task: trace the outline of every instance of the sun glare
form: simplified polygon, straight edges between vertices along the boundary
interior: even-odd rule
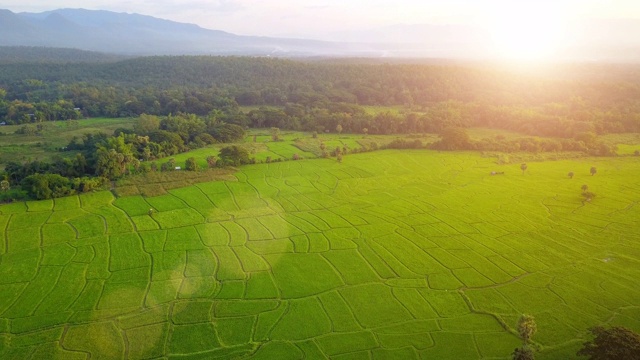
[[[568,19],[562,17],[562,11],[544,6],[542,1],[538,6],[516,7],[506,7],[495,11],[489,24],[489,30],[492,40],[495,54],[503,59],[528,61],[549,60],[554,58],[564,41]]]

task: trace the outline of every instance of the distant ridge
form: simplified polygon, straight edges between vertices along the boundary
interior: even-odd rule
[[[128,57],[119,55],[65,48],[36,47],[22,46],[2,46],[0,49],[0,64],[21,63],[99,63],[112,62],[127,59]]]
[[[370,50],[370,46],[364,45],[359,47],[354,45],[311,40],[242,36],[236,35],[222,31],[205,29],[193,24],[180,23],[144,15],[80,9],[62,9],[40,13],[14,13],[8,10],[0,10],[0,46],[24,46],[70,48],[109,53],[132,55],[287,55],[295,56],[324,55],[342,55],[356,53],[364,55],[375,55]]]
[[[120,13],[101,10],[62,9],[36,13],[17,13],[0,9],[0,46],[48,47],[74,49],[131,56],[168,55],[231,55],[303,57],[420,58],[472,60],[485,60],[498,59],[490,33],[472,25],[401,24],[375,28],[332,33],[331,38],[341,39],[341,42],[255,36],[242,36],[219,30],[206,29],[194,24],[181,23],[139,14]],[[573,39],[565,48],[558,51],[558,61],[640,62],[640,19],[617,19],[613,20],[592,20],[573,26]]]

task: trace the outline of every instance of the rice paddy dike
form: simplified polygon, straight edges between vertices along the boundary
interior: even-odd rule
[[[405,151],[388,150],[344,156],[342,164],[330,158],[242,166],[232,180],[203,183],[169,191],[160,197],[125,196],[117,199],[107,191],[50,200],[0,205],[0,359],[508,359],[521,342],[514,328],[521,313],[534,315],[538,330],[533,338],[539,359],[573,359],[592,325],[623,325],[640,332],[640,162],[634,157],[600,158],[531,162],[523,174],[519,164],[500,165],[475,153],[443,153],[425,150]],[[590,202],[581,195],[583,183],[596,195]]]

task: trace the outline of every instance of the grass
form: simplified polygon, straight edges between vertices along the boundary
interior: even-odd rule
[[[5,134],[0,136],[0,167],[4,167],[7,162],[14,161],[22,162],[28,160],[48,160],[57,155],[68,156],[75,156],[75,153],[58,152],[60,148],[64,147],[70,142],[73,137],[81,137],[85,134],[91,133],[102,132],[111,135],[116,129],[121,128],[131,129],[135,120],[131,118],[92,118],[90,119],[83,119],[73,123],[62,121],[47,123],[44,131],[38,135],[31,136],[16,134],[14,133],[23,125],[0,126],[0,133]]]
[[[91,358],[161,358],[184,357],[262,359],[313,358],[357,359],[482,358],[507,359],[520,341],[515,334],[515,324],[520,313],[534,314],[539,328],[534,340],[539,348],[538,359],[568,358],[575,354],[591,325],[622,324],[640,332],[638,279],[640,250],[639,164],[634,157],[571,159],[531,162],[524,175],[516,164],[497,165],[494,159],[470,153],[442,153],[426,151],[386,151],[345,156],[343,163],[322,159],[246,166],[225,180],[197,183],[204,175],[185,179],[187,172],[152,175],[164,192],[156,197],[135,194],[116,198],[108,191],[42,202],[0,205],[0,358],[62,357],[91,354]],[[327,142],[361,141],[354,137],[321,134]],[[283,135],[289,144],[312,138],[293,133]],[[585,202],[580,188],[585,183],[597,197]],[[145,180],[133,178],[124,186],[145,187]],[[167,181],[186,185],[165,189]],[[505,176],[491,176],[490,171],[505,171]],[[592,165],[599,170],[594,177],[588,173]]]

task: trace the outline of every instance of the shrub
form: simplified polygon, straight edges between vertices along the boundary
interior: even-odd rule
[[[250,163],[249,154],[245,148],[233,145],[221,149],[219,154],[220,160],[223,160],[225,164],[237,166]]]
[[[185,170],[190,171],[196,171],[198,170],[198,166],[194,157],[191,157],[187,159],[185,163]]]

